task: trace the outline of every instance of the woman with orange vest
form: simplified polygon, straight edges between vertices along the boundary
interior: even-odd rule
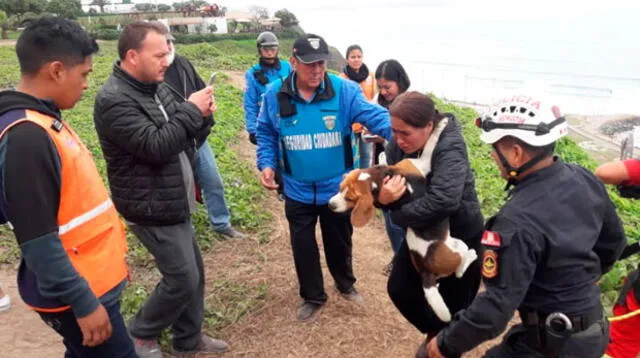
[[[77,135],[61,117],[60,110],[74,107],[87,87],[87,77],[92,69],[92,54],[98,51],[98,45],[77,23],[59,18],[44,17],[31,23],[17,41],[16,52],[20,63],[21,77],[16,90],[0,91],[0,211],[4,220],[11,227],[20,246],[22,259],[18,274],[18,290],[24,302],[39,314],[46,323],[62,336],[67,351],[64,357],[137,357],[119,310],[119,298],[127,282],[128,270],[125,259],[127,248],[124,226],[109,197],[90,152]]]
[[[374,98],[377,90],[376,83],[373,73],[370,73],[368,67],[363,62],[363,53],[360,45],[352,45],[347,48],[346,55],[347,64],[339,76],[345,79],[349,79],[359,84],[365,97],[371,102]],[[368,131],[359,122],[352,125],[353,132],[357,134],[358,142],[358,148],[360,155],[360,168],[369,168],[372,164],[372,155],[373,145],[370,141],[377,137],[368,133]]]

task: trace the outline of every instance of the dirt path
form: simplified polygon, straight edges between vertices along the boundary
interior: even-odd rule
[[[355,231],[353,239],[354,271],[358,281],[356,285],[366,301],[362,307],[341,298],[335,288],[323,258],[323,273],[329,301],[312,322],[302,323],[294,319],[300,301],[290,246],[287,222],[283,210],[283,204],[271,193],[262,206],[274,216],[270,226],[269,244],[258,245],[255,238],[238,241],[226,241],[218,244],[204,256],[207,278],[208,296],[215,295],[213,281],[223,276],[250,285],[264,284],[268,287],[265,299],[254,311],[246,315],[237,323],[224,328],[221,336],[231,344],[231,351],[224,357],[411,357],[422,337],[399,313],[388,298],[386,291],[387,277],[382,275],[382,269],[393,256],[381,218],[376,218],[366,227]],[[0,272],[0,282],[4,283],[14,301],[14,307],[8,313],[0,314],[0,354],[3,358],[60,357],[64,353],[60,338],[33,313],[27,309],[17,296],[14,270],[6,269]],[[255,149],[243,132],[234,146],[243,160],[255,164]],[[241,86],[243,81],[242,72],[226,73],[234,85]],[[464,357],[481,357],[486,347],[492,346],[491,342]]]
[[[261,274],[269,285],[269,294],[264,305],[259,311],[245,317],[238,323],[227,328],[224,332],[225,336],[233,346],[233,351],[227,355],[235,357],[306,357],[310,356],[339,357],[412,357],[416,347],[423,337],[401,316],[388,297],[386,291],[387,276],[382,275],[382,269],[390,260],[392,253],[382,220],[378,218],[364,228],[355,230],[353,239],[354,271],[358,280],[356,284],[366,303],[361,307],[341,299],[323,260],[323,271],[325,286],[330,297],[328,303],[313,322],[303,323],[296,321],[295,314],[300,301],[290,247],[287,222],[283,212],[283,205],[272,193],[264,205],[274,216],[274,234],[269,248],[264,252],[266,264]],[[255,164],[255,147],[250,143],[243,133],[236,148],[242,159]],[[244,81],[242,72],[227,72],[231,82],[241,89]],[[465,356],[479,358],[491,343]],[[320,251],[322,246],[319,239]]]
[[[6,312],[0,313],[0,355],[4,358],[23,358],[62,357],[64,353],[61,338],[40,319],[38,315],[26,307],[23,302],[19,299],[16,284],[16,271],[6,268],[0,271],[0,281],[12,299],[12,308]]]
[[[375,218],[372,223],[361,229],[356,229],[353,238],[354,271],[358,281],[356,285],[364,298],[365,304],[361,307],[344,300],[338,295],[323,258],[323,274],[329,301],[313,322],[301,323],[294,318],[300,301],[290,248],[287,222],[283,212],[283,205],[272,194],[266,201],[265,206],[274,216],[274,231],[269,248],[263,252],[266,264],[258,279],[268,280],[269,294],[263,307],[256,312],[245,317],[240,322],[225,329],[224,334],[234,348],[227,356],[236,357],[306,357],[310,356],[337,357],[412,357],[417,345],[424,338],[400,314],[390,301],[386,292],[387,277],[382,274],[382,269],[390,260],[392,253],[381,218]],[[243,134],[237,149],[243,160],[255,163],[255,148]],[[484,351],[496,342],[491,342],[464,356],[467,357],[481,357]]]

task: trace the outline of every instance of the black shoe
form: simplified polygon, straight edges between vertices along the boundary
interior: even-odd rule
[[[344,293],[341,293],[342,297],[357,304],[362,305],[364,302],[362,297],[354,287],[353,287],[348,291]]]
[[[222,236],[227,239],[243,239],[247,237],[247,235],[237,230],[231,226],[230,226],[223,230],[217,231],[216,232]]]
[[[312,318],[316,313],[320,311],[320,310],[323,305],[321,304],[310,302],[305,302],[298,308],[297,319],[300,321],[306,321]]]

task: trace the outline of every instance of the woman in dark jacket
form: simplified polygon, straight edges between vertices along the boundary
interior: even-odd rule
[[[452,114],[441,115],[436,111],[433,101],[427,96],[416,92],[407,92],[396,98],[389,108],[394,136],[385,151],[387,164],[392,165],[405,158],[418,158],[433,130],[440,120],[446,117],[449,121],[441,134],[432,156],[432,170],[428,177],[424,195],[404,204],[396,202],[405,191],[404,180],[396,176],[385,183],[379,192],[379,204],[389,206],[393,222],[401,227],[421,230],[449,217],[451,236],[463,241],[481,257],[482,247],[480,243],[484,229],[484,222],[474,185],[474,176],[471,170],[460,124]],[[439,320],[425,300],[421,279],[411,261],[407,244],[405,239],[396,257],[388,283],[388,293],[393,302],[405,318],[429,338],[434,337],[447,324]],[[439,290],[452,314],[467,307],[472,301],[478,290],[481,277],[480,263],[477,259],[459,280],[455,275],[439,280]]]

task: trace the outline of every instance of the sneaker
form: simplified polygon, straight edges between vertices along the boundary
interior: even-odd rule
[[[228,351],[229,347],[225,341],[212,338],[203,334],[202,333],[200,341],[196,349],[191,351],[181,351],[174,348],[172,353],[174,357],[186,357],[195,356],[199,353],[222,353]]]
[[[10,309],[11,305],[11,299],[9,295],[1,291],[0,292],[2,292],[2,296],[0,296],[0,312],[6,311]]]
[[[136,354],[139,358],[162,358],[163,356],[162,352],[157,340],[147,340],[135,338],[132,337]]]
[[[390,276],[390,274],[393,268],[393,262],[392,260],[389,264],[385,265],[384,269],[383,267],[383,272],[382,272],[384,276]]]
[[[300,307],[298,310],[297,317],[298,321],[306,321],[312,318],[320,309],[323,305],[321,304],[310,302],[304,302]]]
[[[354,302],[360,305],[364,303],[362,297],[353,286],[351,289],[344,293],[341,293],[342,297],[346,299],[347,300]]]
[[[228,239],[243,239],[247,237],[247,235],[237,230],[231,226],[230,226],[225,229],[216,232],[224,237]]]

